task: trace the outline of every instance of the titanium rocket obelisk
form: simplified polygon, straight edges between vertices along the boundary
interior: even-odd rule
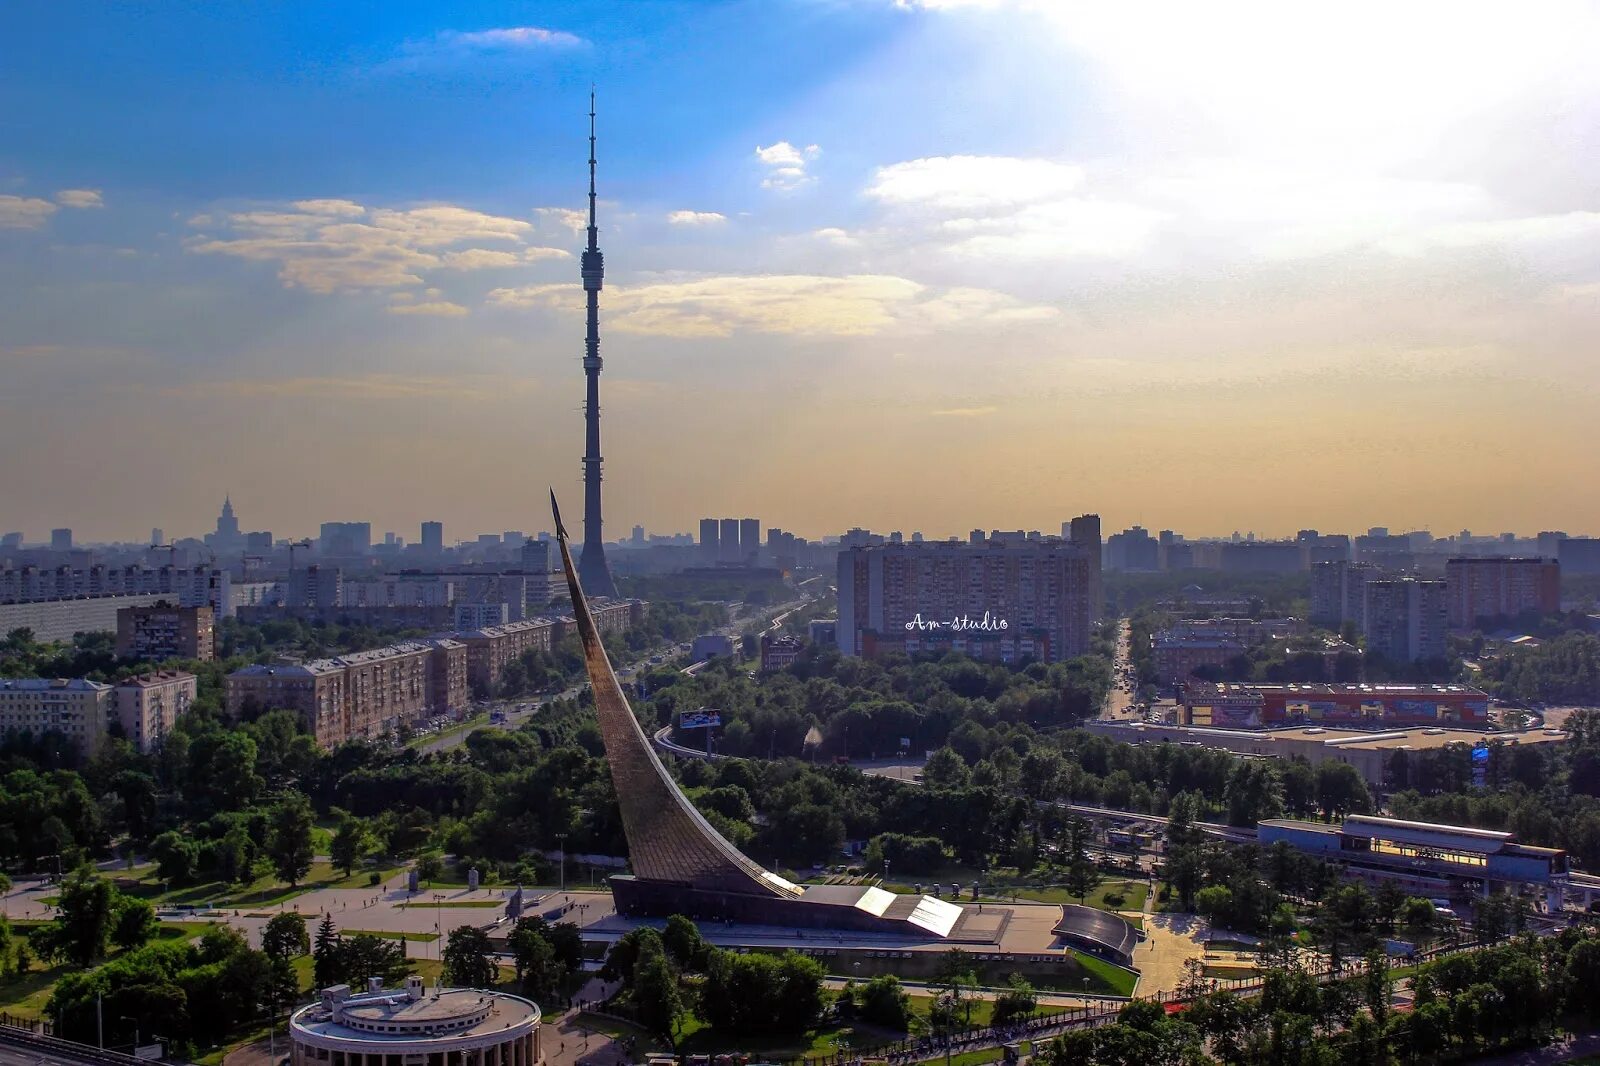
[[[587,302],[587,332],[583,365],[587,381],[585,412],[586,446],[583,462],[585,489],[584,536],[578,567],[579,577],[588,596],[616,597],[617,590],[605,557],[602,527],[602,458],[600,444],[599,377],[602,365],[599,349],[599,293],[603,285],[603,259],[597,240],[595,173],[595,117],[594,96],[591,92],[589,176],[587,246],[581,257],[581,274]]]

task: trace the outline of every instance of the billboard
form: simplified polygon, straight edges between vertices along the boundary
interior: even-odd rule
[[[698,710],[692,711],[680,712],[678,729],[696,729],[721,727],[721,721],[720,712],[709,710]]]

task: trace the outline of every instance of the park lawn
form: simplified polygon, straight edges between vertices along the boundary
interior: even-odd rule
[[[439,934],[432,932],[393,931],[352,929],[341,929],[340,934],[345,936],[366,935],[387,940],[398,940],[414,942],[431,942],[439,939]]]
[[[384,881],[404,868],[397,865],[359,868],[347,876],[326,861],[315,861],[296,886],[291,887],[269,872],[245,886],[216,881],[163,890],[163,884],[152,868],[137,884],[125,889],[127,893],[147,900],[156,906],[196,906],[207,904],[219,908],[271,907],[311,891],[330,888],[344,889],[369,887],[370,874],[375,868]]]
[[[1232,980],[1260,977],[1260,971],[1252,967],[1243,966],[1212,964],[1208,963],[1203,966],[1202,972],[1205,977]]]
[[[1069,949],[1084,974],[1093,978],[1097,987],[1092,987],[1089,991],[1121,996],[1132,996],[1138,978],[1138,974],[1089,954]],[[1068,992],[1083,992],[1081,979],[1066,978],[1057,983],[1057,990]],[[1036,988],[1045,989],[1048,985],[1035,981]]]
[[[42,1017],[55,985],[60,978],[79,969],[71,964],[46,965],[35,959],[26,973],[15,975],[0,982],[0,1011],[24,1018],[35,1019]]]
[[[1086,906],[1109,911],[1143,911],[1149,887],[1145,882],[1116,879],[1107,879],[1084,897],[1081,903]],[[1019,899],[1051,904],[1077,904],[1081,901],[1061,886],[1037,886],[1017,885],[1008,892]],[[1113,906],[1107,902],[1107,896],[1121,893],[1123,900],[1120,906]]]
[[[936,994],[909,993],[911,1011],[914,1017],[920,1020],[925,1030],[929,1012],[936,1000]],[[970,1026],[987,1026],[993,1018],[994,1003],[992,1000],[975,1000],[972,1004],[970,1019]]]
[[[830,1056],[839,1052],[879,1046],[885,1041],[878,1033],[863,1030],[859,1032],[850,1024],[838,1024],[809,1030],[801,1034],[786,1036],[755,1035],[738,1037],[724,1036],[695,1015],[689,1015],[680,1023],[676,1040],[677,1052],[681,1055],[740,1051],[779,1061]]]
[[[592,1032],[603,1034],[614,1039],[633,1038],[636,1042],[635,1054],[639,1056],[652,1053],[670,1053],[671,1048],[639,1026],[614,1018],[604,1017],[585,1011],[578,1014],[574,1019],[574,1024]],[[543,1037],[547,1055],[549,1051],[548,1042],[552,1037],[563,1042],[568,1037],[548,1032]]]

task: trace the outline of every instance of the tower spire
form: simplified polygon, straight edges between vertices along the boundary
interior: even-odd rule
[[[598,252],[596,212],[596,129],[595,93],[591,89],[591,98],[589,148],[588,238],[588,251]]]
[[[595,94],[591,89],[589,148],[589,211],[586,248],[581,257],[581,275],[586,295],[587,327],[583,364],[587,385],[585,411],[586,447],[583,462],[585,488],[584,535],[578,570],[583,586],[591,595],[615,597],[617,591],[604,554],[602,507],[602,458],[600,446],[599,376],[603,365],[600,355],[598,296],[603,287],[603,257],[598,245],[596,174]]]

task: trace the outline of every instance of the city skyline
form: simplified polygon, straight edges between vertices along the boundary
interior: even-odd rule
[[[1173,532],[1180,542],[1283,543],[1293,541],[1302,533],[1355,538],[1379,531],[1396,536],[1427,534],[1437,540],[1456,539],[1467,533],[1475,541],[1495,540],[1510,535],[1519,540],[1534,540],[1544,534],[1557,533],[1564,537],[1583,539],[1596,536],[1588,530],[1572,527],[1560,529],[1446,529],[1424,526],[1367,525],[1346,529],[1314,529],[1307,527],[1269,531],[1238,529],[1221,531],[1191,530],[1135,522],[1122,527],[1102,521],[1103,538],[1138,529],[1154,539],[1157,534]],[[633,530],[636,525],[647,538],[691,538],[693,544],[706,544],[704,523],[756,522],[762,544],[769,529],[778,529],[816,543],[834,540],[856,530],[879,536],[903,535],[908,543],[917,535],[930,542],[967,540],[974,530],[1006,534],[1021,531],[1065,539],[1060,522],[1036,527],[968,521],[958,530],[926,530],[907,526],[874,528],[854,522],[838,529],[808,528],[795,531],[740,512],[738,516],[706,517],[683,528],[653,528],[637,523],[612,531],[605,543],[616,548],[634,545]],[[369,527],[372,549],[383,548],[389,535],[408,546],[430,547],[424,532],[437,525],[438,543],[431,547],[446,549],[477,546],[481,537],[517,533],[530,540],[541,537],[553,540],[554,532],[526,522],[482,530],[438,516],[389,529],[367,519],[351,519],[355,524]],[[43,531],[21,530],[24,545],[49,545],[53,533],[72,533],[74,547],[89,544],[150,545],[150,537],[90,537],[73,527],[53,526]],[[209,529],[187,531],[174,526],[174,543],[209,538],[222,523],[230,525],[241,546],[249,535],[236,517],[229,494]],[[318,520],[305,530],[266,529],[275,545],[308,541],[314,546],[326,527],[351,524]]]
[[[0,156],[0,440],[6,529],[73,528],[83,541],[209,528],[223,492],[250,499],[248,527],[306,533],[327,517],[358,516],[408,536],[427,517],[460,529],[535,528],[545,486],[578,489],[581,196],[584,98],[599,84],[607,149],[607,445],[608,542],[635,525],[684,531],[734,498],[739,512],[812,537],[850,527],[957,532],[972,524],[1054,530],[1064,515],[1095,509],[1107,528],[1357,532],[1370,527],[1582,532],[1600,527],[1600,501],[1571,490],[1600,476],[1600,456],[1584,437],[1598,379],[1587,353],[1600,327],[1594,156],[1581,135],[1595,120],[1594,9],[1560,3],[1512,17],[1489,5],[1194,12],[1176,4],[1085,14],[1034,2],[651,4],[617,18],[578,4],[416,7],[374,24],[350,13],[308,30],[288,12],[105,14],[91,25],[42,4],[7,11],[5,109],[16,118]]]

